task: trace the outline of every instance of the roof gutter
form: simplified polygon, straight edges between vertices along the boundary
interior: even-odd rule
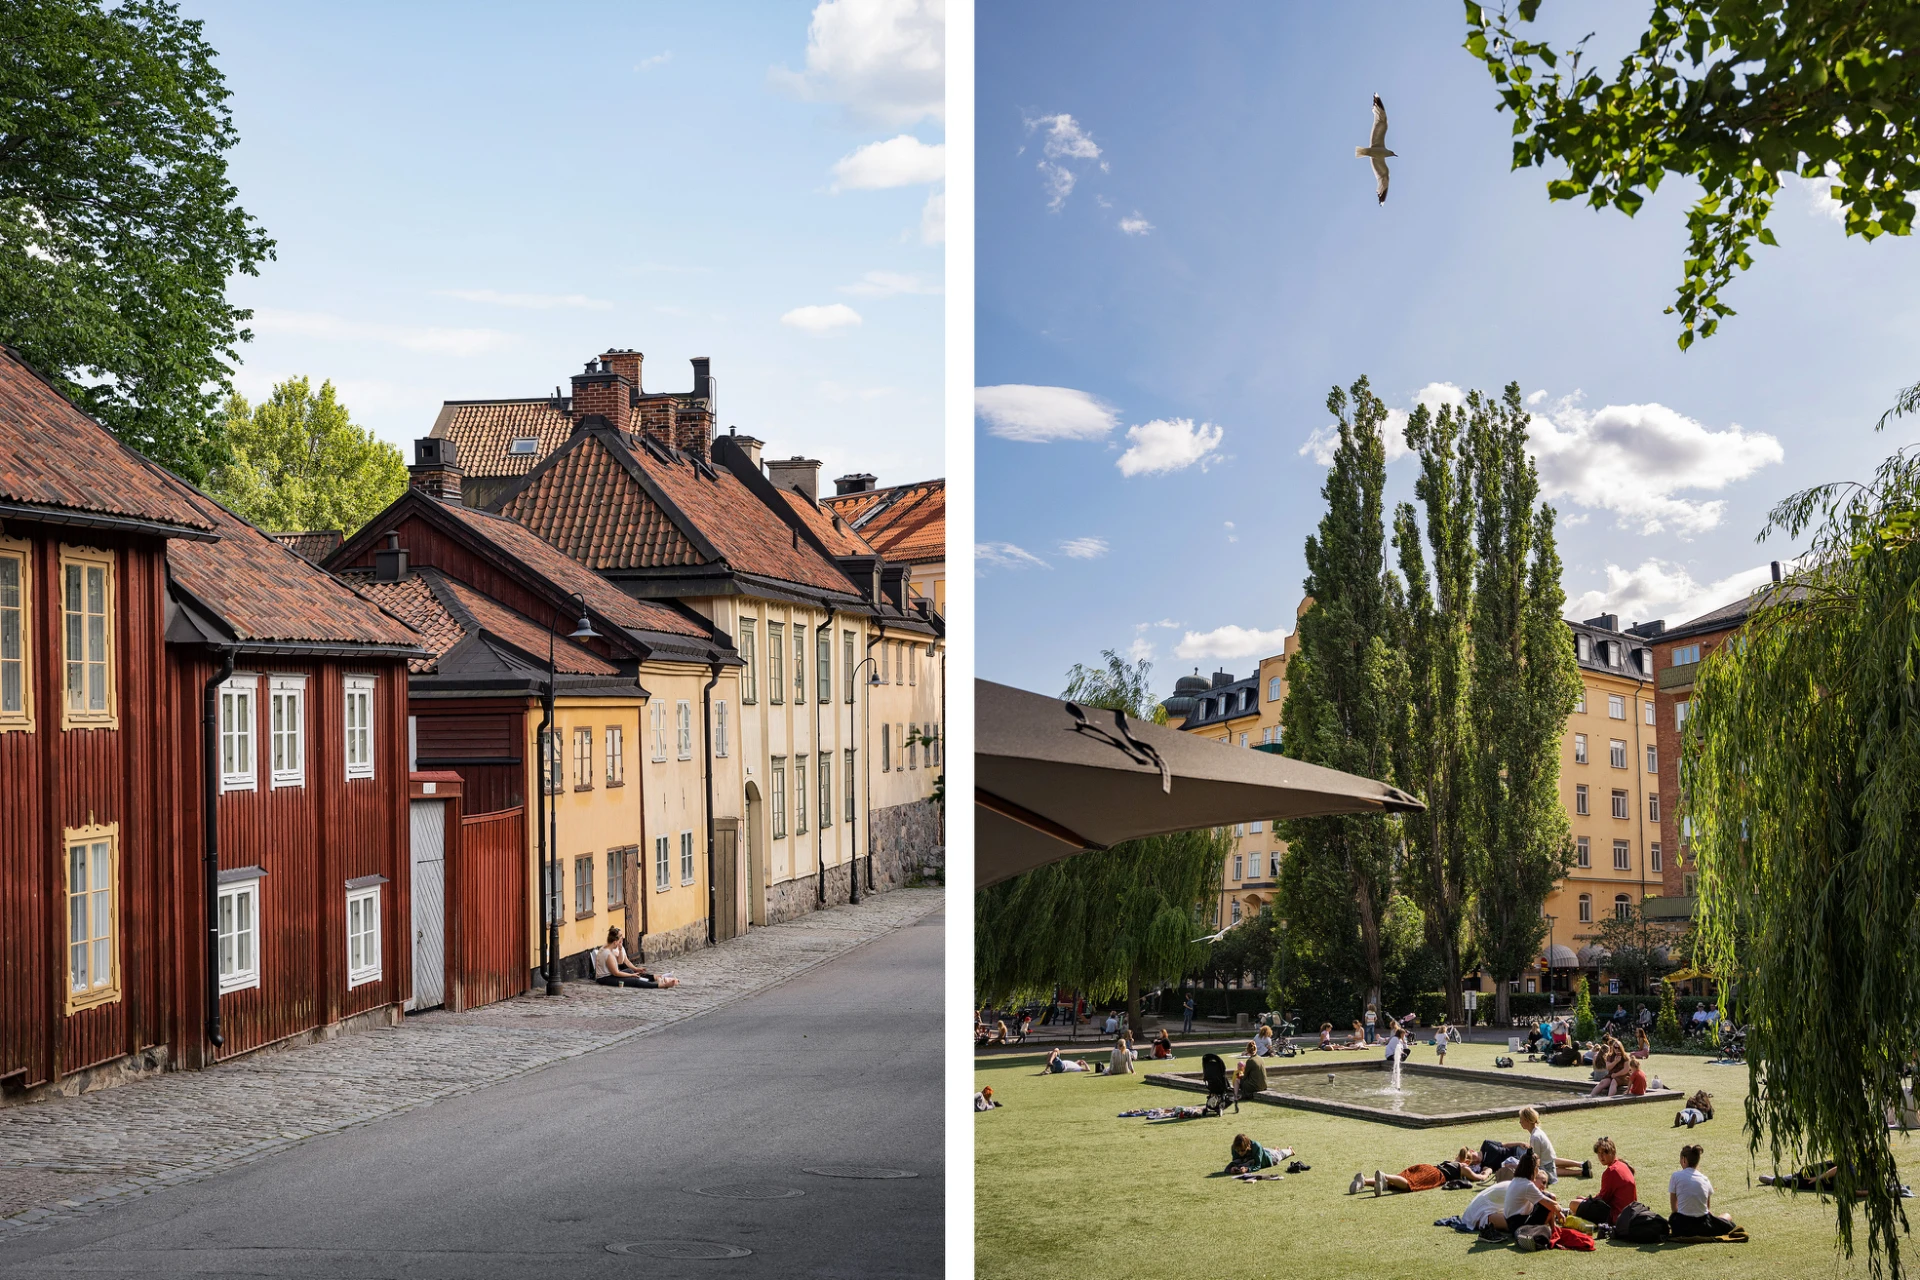
[[[194,541],[215,542],[221,539],[217,532],[138,517],[76,511],[41,506],[0,499],[0,518],[8,518]]]

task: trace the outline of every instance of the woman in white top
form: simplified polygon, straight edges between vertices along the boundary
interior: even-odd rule
[[[1510,1182],[1498,1182],[1478,1193],[1461,1214],[1462,1221],[1470,1228],[1477,1231],[1487,1229],[1506,1230],[1505,1204]]]
[[[1528,1145],[1536,1160],[1536,1164],[1546,1176],[1549,1184],[1557,1182],[1560,1176],[1591,1177],[1590,1167],[1586,1162],[1557,1158],[1551,1139],[1540,1126],[1538,1112],[1528,1105],[1520,1109],[1518,1116],[1521,1127],[1528,1132]]]
[[[1133,1073],[1134,1054],[1127,1036],[1123,1033],[1117,1037],[1110,1058],[1110,1064],[1107,1074]]]
[[[1689,1144],[1680,1149],[1681,1168],[1672,1173],[1669,1184],[1670,1208],[1669,1222],[1671,1233],[1676,1236],[1712,1237],[1725,1235],[1736,1229],[1731,1217],[1712,1213],[1713,1185],[1697,1167],[1704,1151],[1701,1145]]]
[[[623,931],[616,926],[609,929],[606,946],[593,952],[592,959],[596,983],[600,985],[648,989],[657,988],[669,988],[677,985],[677,978],[657,978],[651,972],[631,964],[626,955],[623,944]]]
[[[1563,1212],[1549,1189],[1544,1169],[1537,1167],[1531,1150],[1522,1156],[1513,1177],[1504,1184],[1505,1197],[1503,1211],[1508,1229],[1534,1224],[1555,1225]]]
[[[1270,1028],[1264,1022],[1257,1031],[1254,1041],[1254,1048],[1256,1056],[1270,1056],[1273,1045],[1273,1040]]]

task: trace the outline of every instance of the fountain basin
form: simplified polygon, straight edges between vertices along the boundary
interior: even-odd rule
[[[1530,1105],[1543,1115],[1563,1111],[1609,1108],[1660,1101],[1678,1105],[1681,1094],[1669,1089],[1605,1098],[1587,1096],[1592,1084],[1583,1070],[1578,1077],[1563,1080],[1509,1071],[1489,1071],[1410,1062],[1401,1063],[1401,1093],[1391,1093],[1387,1064],[1380,1060],[1347,1061],[1268,1067],[1268,1089],[1243,1100],[1343,1115],[1410,1128],[1438,1127],[1484,1121],[1511,1121],[1520,1107]],[[1144,1078],[1148,1084],[1203,1093],[1207,1090],[1199,1073],[1150,1073]]]

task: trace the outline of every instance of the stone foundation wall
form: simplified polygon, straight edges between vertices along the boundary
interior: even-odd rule
[[[882,891],[902,887],[915,877],[931,878],[944,875],[944,816],[941,808],[930,799],[869,811],[875,890]]]
[[[818,909],[818,884],[814,875],[807,874],[772,885],[768,891],[768,923],[776,924],[793,920]]]
[[[705,919],[694,921],[673,930],[652,932],[644,936],[643,945],[646,964],[650,967],[661,961],[707,948],[707,925]]]

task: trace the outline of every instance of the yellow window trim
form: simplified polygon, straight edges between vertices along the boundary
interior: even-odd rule
[[[15,731],[33,732],[34,728],[34,628],[33,565],[32,544],[24,540],[0,536],[0,556],[18,556],[21,566],[22,710],[15,713],[0,712],[0,734]]]
[[[117,595],[116,558],[112,551],[64,543],[59,546],[59,573],[57,584],[61,641],[59,686],[63,730],[86,729],[118,729],[120,725],[117,714]],[[66,664],[68,659],[65,649],[66,613],[65,583],[67,567],[71,564],[100,566],[106,569],[105,612],[107,711],[98,713],[72,711],[66,693]]]
[[[71,899],[71,850],[75,845],[106,841],[109,848],[110,868],[109,879],[112,909],[111,951],[113,958],[113,979],[107,986],[81,993],[72,992],[67,947],[71,945],[71,937],[67,937],[61,952],[60,978],[65,995],[65,1011],[68,1015],[97,1006],[117,1002],[123,997],[119,949],[121,892],[119,871],[118,823],[109,823],[63,829],[62,873],[65,890],[62,898]],[[63,901],[63,914],[71,908]]]

